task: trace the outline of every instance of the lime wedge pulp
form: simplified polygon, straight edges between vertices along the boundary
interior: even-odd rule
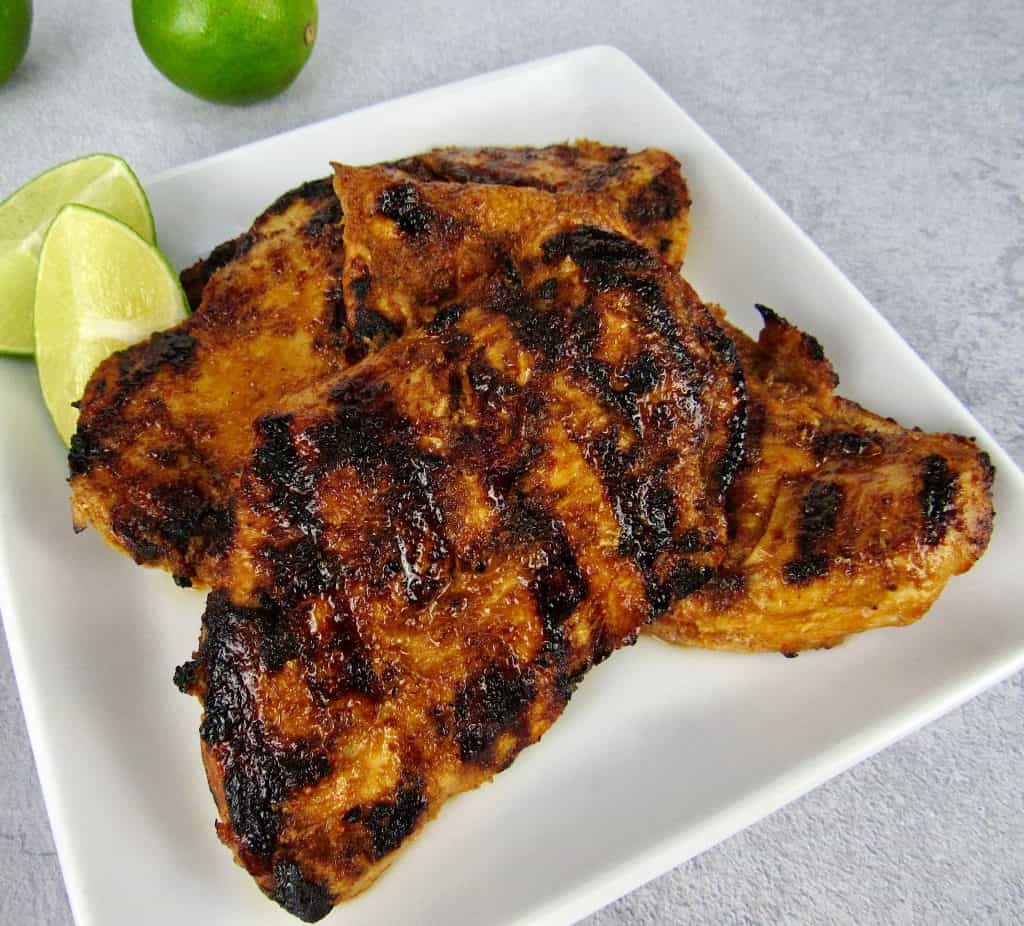
[[[61,207],[70,202],[85,204],[104,211],[125,223],[150,243],[155,243],[155,230],[148,200],[135,175],[124,161],[112,155],[96,154],[71,161],[53,168],[32,180],[0,204],[0,353],[29,354],[33,352],[32,310],[39,250],[51,222]]]
[[[78,411],[71,403],[80,399],[91,374],[106,357],[188,317],[186,298],[175,273],[160,252],[126,225],[98,210],[74,204],[63,207],[51,224],[40,251],[34,317],[36,360],[43,395],[61,437],[67,445],[77,426]]]

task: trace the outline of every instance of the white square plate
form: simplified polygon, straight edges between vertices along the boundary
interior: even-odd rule
[[[583,136],[636,148],[659,145],[681,158],[694,200],[692,242],[684,272],[705,299],[723,303],[739,323],[755,331],[754,301],[768,303],[820,338],[843,378],[843,393],[906,423],[976,435],[997,466],[997,524],[990,550],[972,573],[954,580],[931,614],[909,629],[868,633],[833,651],[807,654],[796,660],[681,650],[647,638],[592,672],[552,731],[491,784],[451,802],[373,889],[332,915],[337,923],[562,924],[571,922],[742,828],[1024,665],[1024,569],[1024,477],[945,387],[819,250],[650,78],[614,48],[591,48],[393,101],[282,135],[168,173],[148,183],[163,248],[179,268],[243,228],[282,191],[308,178],[328,174],[328,161],[371,162],[445,144],[541,144]],[[195,646],[204,597],[175,587],[166,575],[138,568],[91,533],[71,533],[64,454],[47,418],[31,364],[0,360],[0,602],[33,747],[73,910],[79,924],[290,924],[296,922],[261,895],[213,834],[214,811],[198,756],[198,703],[175,692],[170,674]]]

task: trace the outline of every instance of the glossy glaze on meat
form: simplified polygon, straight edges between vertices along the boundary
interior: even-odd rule
[[[221,554],[231,530],[238,475],[253,449],[252,421],[273,409],[282,398],[346,367],[366,352],[367,321],[346,306],[341,279],[344,260],[340,206],[329,179],[311,181],[279,198],[243,236],[216,249],[210,258],[182,274],[191,299],[202,298],[195,315],[181,326],[112,356],[93,375],[81,403],[81,418],[70,456],[74,519],[79,528],[90,524],[139,563],[171,570],[182,584],[210,585],[209,563]],[[539,149],[446,149],[402,161],[405,180],[427,172],[433,177],[514,183],[518,196],[567,196],[566,214],[586,202],[580,218],[615,217],[608,225],[631,235],[678,267],[687,243],[689,199],[677,160],[655,149],[628,155],[623,149],[582,142]],[[372,340],[379,345],[396,332],[370,317]],[[436,307],[425,303],[421,309],[425,321]]]
[[[838,379],[817,341],[762,305],[764,327],[757,342],[728,325],[746,376],[750,407],[744,465],[729,494],[730,544],[723,565],[706,573],[706,583],[649,629],[668,641],[703,647],[795,653],[803,649],[834,646],[850,634],[874,628],[907,624],[924,615],[953,575],[967,571],[986,549],[994,520],[991,493],[993,470],[986,454],[967,438],[908,429],[833,394]]]
[[[220,835],[267,893],[300,918],[315,919],[368,885],[449,796],[485,782],[549,729],[585,673],[691,590],[693,578],[721,562],[726,542],[724,495],[734,464],[745,403],[735,353],[721,329],[690,288],[652,252],[612,230],[574,222],[587,208],[566,214],[551,193],[407,181],[380,169],[344,171],[345,245],[349,254],[387,254],[389,273],[370,268],[379,307],[397,305],[431,262],[397,261],[398,252],[429,255],[436,247],[476,263],[478,252],[490,255],[492,272],[469,278],[431,320],[380,347],[340,374],[289,398],[255,422],[256,446],[240,481],[233,534],[207,605],[200,647],[177,681],[204,701],[202,735],[207,772],[220,809]],[[387,216],[388,191],[398,188],[430,221]],[[378,238],[394,233],[389,249],[366,251],[366,238]]]
[[[370,884],[448,797],[489,779],[549,728],[588,669],[644,630],[685,645],[788,652],[834,644],[853,631],[913,621],[983,552],[991,527],[991,466],[969,440],[905,429],[833,395],[836,378],[818,343],[768,309],[758,343],[707,310],[678,273],[689,233],[687,188],[673,157],[582,143],[539,149],[445,149],[369,169],[336,165],[333,181],[313,181],[279,199],[251,229],[182,275],[197,312],[191,320],[105,361],[88,385],[70,458],[75,524],[90,523],[139,562],[171,570],[179,582],[210,586],[199,647],[174,680],[203,701],[202,751],[224,841],[270,896],[302,919],[314,920]]]

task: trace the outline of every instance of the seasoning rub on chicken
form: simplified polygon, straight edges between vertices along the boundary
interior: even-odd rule
[[[501,197],[501,208],[520,208],[514,241],[484,234],[482,188],[418,185],[384,171],[345,171],[346,251],[365,255],[365,239],[397,230],[396,245],[422,251],[462,249],[476,262],[485,251],[497,268],[435,313],[432,320],[302,393],[287,397],[254,424],[254,450],[240,480],[233,529],[207,606],[196,658],[178,671],[178,683],[203,701],[202,752],[220,814],[219,834],[266,892],[294,914],[311,921],[370,884],[447,798],[489,779],[547,731],[588,669],[634,638],[641,626],[687,591],[692,576],[719,563],[725,550],[724,494],[743,411],[742,382],[731,345],[690,288],[653,253],[615,232],[571,222],[552,195],[531,190]],[[374,286],[364,296],[384,313],[409,281],[371,271]],[[358,203],[390,202],[393,195],[403,202],[398,218],[361,215]]]
[[[969,568],[985,550],[992,524],[992,469],[985,454],[964,438],[909,430],[834,395],[837,379],[819,344],[768,308],[756,342],[704,305],[679,274],[689,235],[689,195],[678,164],[669,154],[582,143],[538,149],[442,149],[369,169],[335,165],[334,179],[309,182],[279,199],[243,234],[182,275],[196,313],[188,322],[105,360],[87,386],[70,458],[74,518],[141,562],[171,571],[179,583],[209,587],[199,647],[174,680],[203,703],[202,754],[219,814],[218,833],[263,890],[295,915],[312,921],[368,886],[447,798],[489,779],[548,730],[589,668],[645,630],[684,645],[791,653],[833,645],[849,634],[920,618],[953,575]]]
[[[212,585],[211,566],[230,535],[239,473],[253,451],[253,420],[273,410],[282,398],[346,367],[365,353],[367,342],[380,343],[403,330],[392,320],[346,307],[341,281],[345,260],[341,208],[330,178],[304,184],[272,204],[244,235],[217,248],[211,256],[182,276],[197,312],[186,323],[112,356],[97,369],[86,389],[70,458],[74,519],[79,528],[90,525],[140,564],[168,569],[184,584]],[[404,160],[395,176],[410,180],[420,175],[489,184],[499,179],[514,194],[569,195],[579,220],[600,219],[660,254],[677,270],[687,244],[689,197],[676,160],[664,152],[648,150],[634,154],[591,142],[537,149],[447,149]],[[428,301],[409,308],[417,321],[426,321],[437,306]],[[402,209],[401,194],[392,197],[390,210]]]

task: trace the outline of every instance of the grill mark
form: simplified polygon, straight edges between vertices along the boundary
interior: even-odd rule
[[[181,454],[180,448],[174,447],[167,447],[165,448],[155,448],[147,451],[146,454],[148,458],[153,460],[162,466],[170,468],[176,466]]]
[[[460,373],[455,370],[450,370],[448,374],[448,390],[450,406],[453,412],[457,412],[461,409],[463,396],[462,389],[462,382]]]
[[[579,566],[563,525],[559,520],[516,491],[512,492],[504,513],[505,527],[513,540],[539,546],[534,573],[528,583],[544,633],[545,649],[559,660],[563,654],[564,641],[563,626],[575,610],[590,594],[589,583]]]
[[[568,352],[577,357],[590,357],[598,346],[601,332],[601,320],[593,305],[592,300],[588,299],[584,304],[573,311],[569,320],[568,341]],[[633,375],[639,380],[643,376],[643,372],[638,369],[633,371]],[[650,356],[646,352],[642,355],[646,358]]]
[[[119,374],[117,404],[121,404],[132,390],[136,389],[153,376],[164,364],[181,370],[192,360],[198,342],[187,330],[173,330],[154,333],[149,340],[117,354]]]
[[[276,848],[281,828],[279,804],[297,790],[323,779],[331,770],[326,753],[313,751],[303,743],[295,742],[287,749],[270,744],[258,723],[248,731],[249,742],[245,745],[235,743],[230,746],[222,763],[224,770],[224,792],[232,827],[240,839],[243,849],[265,864]]]
[[[328,309],[328,327],[332,333],[340,335],[348,331],[348,321],[344,290],[341,285],[332,285],[325,292],[325,299]]]
[[[304,661],[304,674],[310,689],[323,705],[355,693],[361,694],[376,701],[381,699],[383,691],[381,682],[374,670],[369,647],[361,635],[358,624],[351,612],[346,609],[333,613],[327,643],[315,647],[311,640],[305,646],[309,653]]]
[[[349,285],[353,303],[355,307],[353,331],[357,337],[367,341],[384,342],[392,340],[401,334],[401,326],[369,305],[369,297],[373,282],[369,269],[364,269],[362,273],[353,279]]]
[[[369,295],[372,285],[372,277],[368,269],[364,269],[360,275],[352,280],[351,287],[353,296],[357,303],[365,305]]]
[[[267,670],[280,668],[294,652],[294,645],[281,643],[288,637],[284,614],[275,607],[245,607],[234,605],[224,591],[213,591],[208,597],[202,620],[204,632],[197,659],[205,674],[207,688],[200,734],[204,741],[212,745],[227,742],[239,736],[255,716],[246,675],[257,668],[257,656]],[[270,644],[262,650],[263,638],[278,641],[279,645]]]
[[[402,571],[404,592],[409,604],[422,607],[437,595],[443,585],[444,563],[449,559],[450,551],[446,535],[444,513],[434,493],[434,487],[439,479],[440,461],[425,454],[414,453],[395,462],[397,487],[389,496],[389,508],[394,514],[397,529],[396,538]],[[412,529],[403,531],[402,526]]]
[[[79,424],[78,429],[71,439],[68,459],[69,469],[71,477],[88,474],[95,466],[105,464],[112,457],[112,452],[103,445],[97,432],[87,424]]]
[[[293,419],[292,415],[271,415],[258,419],[254,426],[259,440],[252,459],[253,471],[260,481],[270,489],[272,503],[289,517],[290,522],[308,534],[314,532],[319,520],[316,514],[315,476],[304,464],[298,453],[291,434]]]
[[[217,555],[227,549],[233,537],[234,515],[232,508],[219,505],[207,499],[199,487],[189,483],[172,483],[155,486],[149,493],[150,510],[129,504],[117,507],[111,511],[111,530],[136,561],[142,563],[151,562],[174,551],[189,563],[205,555]],[[190,573],[184,572],[177,581],[190,581]]]
[[[572,230],[555,234],[542,243],[541,250],[546,262],[554,263],[568,257],[583,271],[584,280],[599,292],[625,290],[633,293],[643,316],[642,322],[666,341],[688,384],[690,413],[696,415],[700,390],[698,365],[682,341],[676,320],[665,299],[664,291],[656,275],[649,274],[663,266],[652,252],[616,233],[592,226],[579,226]]]
[[[320,423],[308,432],[306,436],[316,448],[323,467],[352,466],[364,476],[385,460],[384,444],[389,438],[407,443],[413,439],[407,422],[401,421],[388,394],[389,386],[352,377],[332,389],[330,397],[335,407],[335,418]]]
[[[542,282],[536,291],[538,299],[551,301],[556,298],[558,291],[558,281],[556,277],[551,277]]]
[[[639,399],[653,389],[660,380],[661,374],[656,358],[645,350],[626,365],[619,376],[626,383],[620,390],[611,385],[614,369],[610,363],[590,356],[576,362],[574,369],[577,375],[586,381],[605,407],[618,412],[629,421],[638,433],[643,434],[643,423],[638,410]]]
[[[274,866],[274,887],[270,895],[281,907],[304,922],[317,922],[328,914],[333,908],[335,901],[326,884],[306,877],[299,865],[292,861],[280,860]]]
[[[335,197],[332,176],[308,181],[282,194],[260,217],[278,215],[284,213],[296,202],[301,200],[316,201]]]
[[[427,802],[420,780],[414,780],[399,788],[393,800],[378,802],[370,806],[363,815],[362,824],[370,834],[372,855],[374,862],[396,850],[413,831],[427,807]]]
[[[736,367],[732,380],[738,392],[739,403],[728,419],[726,445],[715,468],[714,480],[720,499],[725,497],[743,468],[747,458],[747,441],[750,424],[750,408],[744,375],[740,367]]]
[[[838,484],[826,482],[812,483],[805,496],[801,515],[800,546],[802,551],[809,551],[818,542],[834,530],[844,495],[842,488]]]
[[[340,566],[336,558],[318,542],[322,531],[322,525],[319,520],[308,519],[304,525],[308,533],[283,546],[265,545],[262,551],[263,557],[271,567],[275,592],[282,603],[290,607],[300,602],[334,590],[339,584]]]
[[[660,371],[653,355],[645,351],[636,356],[627,366],[623,374],[626,384],[626,388],[629,393],[636,396],[641,396],[652,390],[658,383],[660,379]]]
[[[723,610],[733,607],[747,588],[747,578],[745,574],[738,572],[732,572],[720,567],[715,572],[706,587],[706,592],[713,607],[719,610]]]
[[[154,487],[150,494],[159,507],[160,515],[156,522],[161,537],[166,539],[178,552],[185,554],[196,540],[201,540],[204,553],[214,553],[224,551],[230,542],[234,526],[234,515],[231,509],[215,504],[206,498],[201,487],[188,483],[173,483]]]
[[[480,348],[473,355],[467,369],[467,378],[471,389],[479,397],[484,409],[492,412],[510,397],[519,393],[517,384],[505,377],[487,363],[484,357],[484,349]]]
[[[456,696],[453,707],[454,725],[453,734],[463,761],[487,761],[499,736],[515,728],[537,692],[536,676],[531,668],[522,669],[513,659],[507,665],[489,664],[479,673],[466,681]]]
[[[246,855],[264,867],[277,846],[281,823],[278,806],[293,791],[318,781],[330,772],[330,763],[323,749],[301,740],[284,746],[269,740],[259,719],[252,686],[257,672],[281,667],[289,646],[282,611],[272,608],[246,608],[233,605],[224,592],[214,591],[208,598],[203,620],[204,631],[194,668],[187,663],[176,672],[176,681],[193,685],[200,672],[205,676],[206,689],[200,733],[202,740],[217,751],[218,762],[224,771],[224,789],[230,822]]]
[[[463,303],[452,303],[437,312],[434,316],[425,326],[427,332],[434,335],[442,333],[454,326],[465,311],[466,307]]]
[[[567,339],[565,316],[557,310],[545,311],[530,301],[517,268],[507,253],[496,258],[496,273],[488,282],[485,298],[486,307],[507,317],[520,344],[527,349],[541,354],[545,361],[550,362],[561,356]]]
[[[623,287],[632,291],[638,298],[640,304],[646,315],[645,323],[664,338],[686,378],[690,391],[691,415],[695,413],[699,397],[698,368],[693,357],[681,340],[675,318],[665,301],[662,286],[654,279],[648,279],[626,276],[620,282]]]
[[[303,234],[314,241],[318,241],[332,230],[337,230],[343,217],[340,201],[332,195],[328,202],[319,208],[303,229]]]
[[[269,491],[271,505],[285,516],[288,525],[299,534],[286,543],[266,542],[257,551],[269,568],[271,579],[270,595],[285,609],[293,608],[302,602],[334,590],[340,582],[341,568],[336,558],[323,544],[324,526],[318,507],[317,487],[323,472],[323,463],[302,459],[292,435],[293,419],[291,415],[275,415],[261,418],[255,423],[259,441],[252,457],[252,472]]]
[[[595,226],[581,225],[573,229],[554,234],[542,243],[541,248],[544,259],[547,263],[555,263],[567,257],[573,260],[581,269],[598,272],[609,266],[625,269],[641,269],[653,267],[656,260],[646,248],[618,234]]]
[[[439,338],[444,354],[445,360],[449,363],[453,363],[463,357],[471,342],[471,338],[467,334],[447,327],[440,333]]]
[[[921,460],[921,489],[919,495],[920,504],[925,524],[925,542],[932,547],[940,543],[945,537],[949,522],[956,510],[955,500],[958,489],[959,476],[950,469],[947,461],[942,455],[934,454]]]
[[[424,605],[439,592],[450,553],[443,511],[434,491],[443,478],[443,461],[416,448],[416,433],[410,422],[398,413],[386,387],[349,379],[331,393],[336,409],[335,418],[320,423],[305,433],[305,440],[316,449],[318,460],[312,479],[313,485],[330,467],[351,466],[365,479],[382,467],[391,474],[391,489],[383,496],[393,533],[379,541],[386,547],[376,551],[364,577],[374,586],[382,586],[395,575],[395,563],[403,577],[403,587],[407,600],[414,605]],[[328,571],[337,575],[337,567],[331,566]]]
[[[817,434],[812,443],[812,452],[821,461],[832,458],[841,458],[858,457],[878,449],[878,442],[875,437],[848,431],[832,431]]]
[[[459,436],[457,448],[460,455],[477,466],[488,493],[498,511],[504,516],[511,516],[520,495],[517,484],[543,453],[543,447],[533,425],[543,410],[533,393],[525,392],[522,401],[512,407],[509,431],[514,435],[507,452],[495,454],[494,449],[497,438],[486,419],[478,430],[463,429]]]
[[[634,462],[633,454],[624,454],[617,449],[618,433],[614,428],[610,433],[582,447],[585,457],[601,476],[605,493],[611,503],[620,531],[619,554],[630,558],[637,566],[644,580],[645,592],[650,611],[647,619],[652,620],[664,613],[675,602],[699,590],[713,578],[715,570],[693,563],[682,554],[706,552],[711,548],[697,529],[686,530],[678,539],[674,537],[678,519],[675,497],[663,479],[664,466],[651,466],[647,471],[634,475],[629,471]],[[661,554],[673,554],[667,577],[655,567]]]
[[[680,178],[677,168],[668,168],[656,176],[644,187],[631,196],[624,211],[625,219],[642,228],[648,228],[658,223],[671,221],[688,204],[685,189],[679,190]]]
[[[800,558],[786,563],[783,568],[783,580],[790,584],[804,584],[827,574],[829,567],[829,561],[827,556],[821,553],[810,553]]]
[[[684,559],[674,563],[668,579],[662,582],[651,576],[646,577],[646,590],[651,609],[650,621],[654,619],[666,612],[671,605],[699,591],[714,579],[716,572],[713,568],[692,563]]]
[[[745,376],[732,340],[724,330],[716,324],[700,327],[700,334],[710,345],[723,364],[732,368],[732,381],[738,402],[727,423],[726,445],[714,469],[713,483],[721,499],[725,497],[744,465],[747,448],[747,433],[750,422],[751,411]]]
[[[376,205],[378,212],[395,223],[402,233],[414,239],[423,237],[429,232],[448,232],[456,229],[456,223],[451,217],[443,215],[431,206],[424,202],[416,185],[410,182],[389,186],[379,194]]]
[[[585,457],[600,472],[620,528],[619,553],[633,559],[644,574],[650,573],[658,554],[670,548],[674,529],[678,516],[673,495],[664,482],[660,472],[648,472],[636,477],[629,472],[633,457],[617,450],[618,432],[614,428],[609,434],[583,447]]]
[[[800,526],[797,542],[799,556],[783,566],[783,580],[790,584],[802,584],[827,573],[830,565],[828,556],[816,549],[819,543],[834,531],[844,496],[843,488],[834,482],[813,482],[805,493],[802,505]]]
[[[164,550],[163,546],[149,538],[149,531],[153,528],[152,521],[134,509],[130,515],[121,515],[115,510],[111,515],[111,531],[136,563],[141,564],[152,562],[161,556]]]
[[[364,305],[356,305],[354,332],[357,337],[370,341],[389,341],[398,337],[401,333],[401,327],[379,312]]]

